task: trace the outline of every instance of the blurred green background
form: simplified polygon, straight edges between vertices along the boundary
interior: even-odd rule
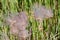
[[[13,12],[14,15],[15,12],[19,12],[25,10],[28,12],[29,20],[29,26],[27,27],[32,27],[32,34],[30,38],[26,40],[60,40],[60,0],[0,0],[0,35],[1,35],[2,32],[7,34],[10,40],[18,40],[18,38],[12,35],[11,36],[9,32],[9,28],[5,23],[4,25],[5,19],[5,17],[8,17],[6,16],[10,13],[8,12]],[[42,5],[46,6],[48,9],[49,7],[53,9],[53,15],[54,13],[53,18],[47,19],[46,18],[43,22],[43,32],[42,32],[37,29],[39,24],[32,16],[31,6],[35,3],[36,2],[37,2]],[[1,38],[1,36],[0,36],[0,40],[4,40],[5,39]],[[4,35],[3,34],[3,36],[4,36]]]

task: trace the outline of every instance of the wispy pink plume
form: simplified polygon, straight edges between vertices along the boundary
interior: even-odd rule
[[[18,15],[14,15],[14,16],[10,18],[8,16],[7,20],[10,26],[10,31],[11,33],[16,35],[17,34],[20,36],[18,37],[23,37],[23,38],[28,36],[28,30],[27,32],[26,28],[28,25],[28,15],[27,17],[26,12],[22,11],[23,12],[18,13]]]
[[[48,9],[44,6],[40,5],[37,3],[36,3],[32,6],[32,10],[34,13],[34,15],[36,19],[39,18],[43,19],[53,17],[53,13],[51,9]]]

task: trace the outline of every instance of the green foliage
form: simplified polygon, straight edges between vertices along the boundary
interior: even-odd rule
[[[30,40],[53,40],[51,39],[55,40],[59,40],[60,38],[60,0],[0,0],[0,32],[3,32],[7,34],[10,40],[15,40],[16,39],[17,40],[19,38],[15,36],[10,34],[9,31],[9,26],[5,25],[4,22],[6,17],[8,16],[9,12],[13,13],[13,14],[17,12],[23,11],[24,10],[28,12],[29,20],[28,18],[29,22],[29,25],[28,25],[30,29],[31,26],[32,30],[32,34],[30,38]],[[54,18],[46,19],[43,21],[43,31],[39,31],[38,28],[39,22],[35,20],[32,16],[31,7],[35,2],[37,2],[41,5],[47,6],[45,7],[47,8],[52,8],[54,16],[52,17]],[[28,39],[27,38],[27,40],[28,40]]]

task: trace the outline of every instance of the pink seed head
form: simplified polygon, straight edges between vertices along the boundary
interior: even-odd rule
[[[28,18],[26,14],[27,13],[23,11],[19,13],[16,15],[11,16],[13,17],[9,17],[8,16],[7,21],[10,26],[10,31],[13,33],[18,33],[18,31],[25,30],[28,24]]]
[[[38,5],[40,4],[35,3],[32,7],[32,11],[34,12],[34,15],[36,19],[39,18],[40,19],[41,17],[41,19],[53,17],[53,13],[51,9],[48,9],[44,6]]]

